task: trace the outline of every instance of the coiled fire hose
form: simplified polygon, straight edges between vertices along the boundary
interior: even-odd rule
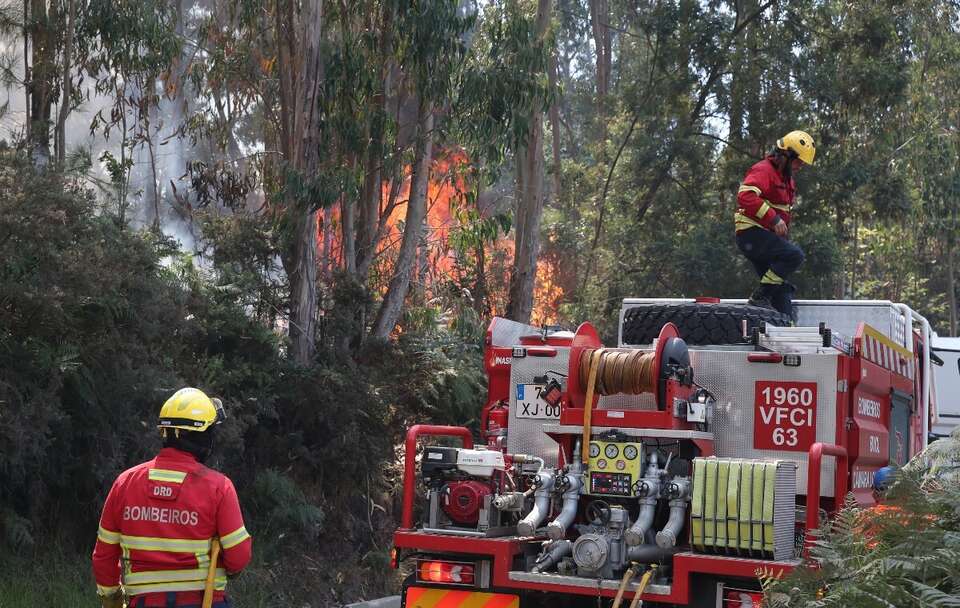
[[[585,466],[589,460],[589,445],[591,433],[592,410],[594,393],[601,395],[624,394],[636,395],[655,391],[655,373],[654,366],[656,353],[635,350],[623,351],[601,349],[583,349],[580,354],[579,377],[580,386],[586,386],[584,411],[581,461]]]
[[[600,349],[584,349],[580,355],[580,381],[582,385],[588,383],[592,364],[597,367],[595,391],[601,395],[624,394],[636,395],[654,391],[655,386],[653,369],[656,355],[652,352],[633,350],[624,351]],[[595,353],[600,353],[595,365],[593,362]]]

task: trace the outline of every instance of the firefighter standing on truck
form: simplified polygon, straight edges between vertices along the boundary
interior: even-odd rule
[[[227,608],[231,605],[224,592],[227,574],[237,573],[250,562],[253,541],[245,529],[235,488],[229,478],[201,464],[212,452],[215,427],[225,418],[222,403],[195,388],[183,388],[168,399],[161,408],[158,427],[163,438],[163,446],[156,458],[125,471],[114,482],[104,505],[93,556],[93,567],[99,597],[104,608],[120,608],[126,595],[130,607],[201,607],[213,540],[218,537],[222,548],[214,579],[213,607]]]
[[[738,207],[735,214],[736,244],[753,266],[760,277],[760,284],[748,299],[751,305],[773,308],[792,317],[792,296],[795,288],[787,279],[803,263],[805,256],[800,247],[788,240],[791,212],[795,199],[795,184],[793,176],[803,165],[813,165],[816,149],[812,137],[804,131],[792,131],[777,141],[773,152],[749,169],[738,191]]]

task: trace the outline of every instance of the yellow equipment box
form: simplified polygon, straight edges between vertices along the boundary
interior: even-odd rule
[[[619,496],[635,496],[635,483],[642,479],[642,468],[644,455],[642,442],[593,439],[590,443],[589,454],[589,494],[594,495]]]

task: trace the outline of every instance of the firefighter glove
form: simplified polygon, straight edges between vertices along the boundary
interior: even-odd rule
[[[99,596],[100,602],[102,608],[123,608],[123,595],[118,591],[110,595],[103,595]]]

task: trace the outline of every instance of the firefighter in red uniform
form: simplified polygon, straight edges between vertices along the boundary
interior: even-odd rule
[[[735,214],[736,242],[739,249],[753,265],[760,278],[760,284],[750,297],[749,304],[773,308],[792,317],[792,295],[795,287],[786,280],[804,261],[804,254],[800,247],[788,239],[791,211],[795,198],[795,184],[793,176],[803,165],[813,165],[816,149],[812,137],[804,131],[792,131],[777,141],[774,152],[751,167],[739,188],[737,210]]]
[[[222,550],[215,574],[213,605],[218,608],[227,608],[231,605],[224,593],[227,575],[237,573],[250,562],[253,541],[245,529],[236,492],[229,478],[202,465],[212,450],[215,426],[224,420],[223,404],[194,388],[183,388],[168,399],[161,408],[158,427],[163,437],[163,446],[156,458],[125,471],[114,482],[104,505],[93,556],[93,566],[99,597],[104,608],[120,608],[126,595],[130,607],[199,607],[202,602],[213,540],[218,537]]]

